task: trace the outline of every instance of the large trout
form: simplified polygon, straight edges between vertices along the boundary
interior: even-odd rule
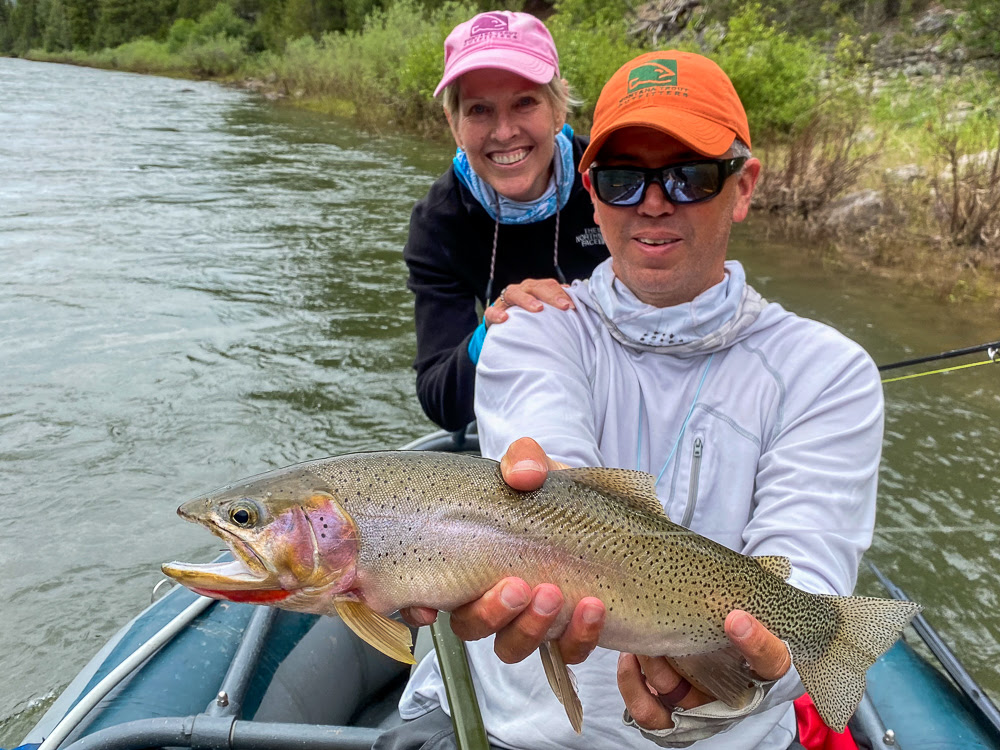
[[[919,606],[912,602],[810,594],[785,583],[791,569],[787,557],[746,557],[669,521],[656,495],[653,477],[640,472],[596,467],[551,471],[542,489],[521,493],[505,485],[496,461],[456,454],[398,451],[353,454],[313,461],[262,474],[181,505],[181,517],[203,524],[229,544],[234,562],[203,565],[168,563],[162,571],[192,590],[211,597],[270,605],[298,611],[340,616],[363,640],[398,660],[412,664],[410,629],[386,615],[413,605],[447,611],[479,597],[503,577],[518,576],[533,586],[545,582],[557,584],[565,595],[565,606],[547,637],[554,640],[562,633],[577,602],[586,595],[601,598],[608,610],[599,645],[610,649],[668,658],[674,668],[700,690],[740,709],[754,696],[754,682],[746,664],[724,634],[724,619],[734,608],[748,611],[788,644],[793,662],[825,723],[841,732],[863,696],[866,669],[893,644]],[[546,643],[540,651],[548,679],[578,733],[582,724],[582,708],[557,647]]]

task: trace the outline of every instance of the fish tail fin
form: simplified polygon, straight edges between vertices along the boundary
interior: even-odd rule
[[[911,619],[922,607],[913,602],[864,597],[818,595],[824,606],[832,609],[834,616],[829,630],[821,638],[797,639],[794,635],[787,639],[794,664],[823,721],[835,731],[842,732],[856,709],[865,691],[867,669],[893,645]]]

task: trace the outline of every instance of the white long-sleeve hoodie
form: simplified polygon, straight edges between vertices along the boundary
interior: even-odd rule
[[[513,308],[508,321],[490,329],[477,370],[476,407],[483,456],[499,458],[516,438],[533,436],[552,458],[574,466],[602,466],[644,470],[658,478],[657,492],[670,519],[744,554],[788,556],[793,565],[790,583],[808,591],[846,595],[853,590],[860,558],[871,542],[883,424],[883,398],[877,367],[861,347],[826,325],[797,316],[761,298],[748,284],[738,262],[726,262],[726,279],[688,304],[662,310],[642,304],[614,277],[609,261],[599,266],[589,283],[576,283],[569,291],[577,309],[567,312],[548,307],[538,314]],[[574,734],[536,659],[505,666],[492,652],[492,638],[467,645],[486,728],[494,745],[522,749],[655,747],[637,728],[622,723],[624,704],[616,684],[617,653],[598,648],[575,672],[584,711],[583,735]],[[696,748],[787,748],[796,731],[791,701],[803,691],[794,669],[772,689],[750,715],[696,744]],[[417,668],[399,705],[403,718],[414,718],[438,705],[449,709],[433,652]]]

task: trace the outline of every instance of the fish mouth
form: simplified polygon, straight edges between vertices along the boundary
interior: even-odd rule
[[[236,601],[266,602],[281,600],[292,593],[283,589],[275,571],[271,570],[247,543],[224,528],[182,505],[177,514],[186,520],[202,524],[226,543],[235,559],[228,561],[205,563],[185,563],[176,561],[162,564],[161,569],[164,574],[199,594]]]
[[[189,588],[208,589],[221,591],[244,590],[258,590],[264,588],[279,588],[275,579],[268,573],[259,573],[252,570],[239,558],[230,561],[200,564],[176,562],[164,563],[161,567],[163,573]]]

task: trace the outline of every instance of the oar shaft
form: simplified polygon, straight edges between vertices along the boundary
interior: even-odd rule
[[[943,352],[942,353],[915,358],[878,366],[878,371],[884,371],[929,362],[985,351],[1000,348],[1000,341],[996,341],[975,346]]]

